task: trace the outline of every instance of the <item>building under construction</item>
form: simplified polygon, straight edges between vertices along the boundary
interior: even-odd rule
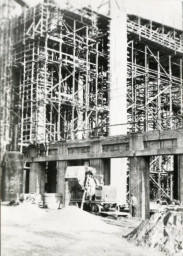
[[[181,136],[183,127],[183,31],[131,14],[126,14],[124,10],[111,1],[108,15],[101,14],[100,9],[96,12],[90,7],[85,7],[80,9],[68,4],[63,8],[52,1],[45,1],[30,9],[23,1],[2,1],[1,6],[0,44],[1,100],[1,124],[0,143],[2,178],[2,200],[9,200],[14,197],[16,193],[45,193],[45,183],[49,188],[47,192],[54,193],[62,193],[64,202],[65,198],[65,171],[67,166],[82,165],[86,162],[97,169],[98,173],[103,175],[105,184],[118,186],[118,197],[124,204],[127,199],[129,190],[137,193],[140,204],[138,211],[138,215],[144,218],[149,215],[149,199],[154,200],[165,198],[171,200],[175,199],[183,202],[183,153]],[[17,16],[12,15],[13,11],[13,5],[21,5],[22,13]]]

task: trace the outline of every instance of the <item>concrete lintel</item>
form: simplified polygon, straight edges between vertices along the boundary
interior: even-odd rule
[[[118,158],[129,157],[133,157],[134,153],[135,152],[129,151],[119,151],[115,152],[111,152],[97,153],[99,154],[93,153],[87,153],[79,154],[67,155],[45,156],[35,157],[34,159],[28,158],[27,157],[26,162],[39,162],[56,161],[63,161],[85,159],[92,159],[109,158]]]
[[[183,129],[179,130],[169,131],[155,131],[137,134],[113,136],[105,138],[103,137],[100,139],[92,139],[84,141],[83,140],[64,142],[57,143],[50,146],[50,151],[48,156],[37,156],[38,152],[36,148],[31,148],[29,152],[29,157],[27,161],[30,162],[58,161],[80,159],[88,159],[111,158],[129,157],[136,156],[167,155],[173,155],[183,154]],[[58,149],[57,152],[50,152],[55,149]],[[86,150],[85,147],[89,147]]]
[[[139,150],[135,151],[135,155],[138,156],[149,156],[164,155],[176,155],[183,154],[183,147],[179,148],[171,148],[167,149],[169,148],[157,149],[153,149]]]
[[[172,139],[176,139],[180,136],[181,137],[183,137],[183,129],[179,129],[177,130],[171,130],[155,131],[151,131],[143,133],[144,139],[144,141],[148,141],[161,140]]]
[[[101,145],[108,145],[121,144],[129,144],[129,140],[120,140],[120,137],[119,139],[115,141],[113,140],[111,140],[107,141],[107,140],[102,142]]]

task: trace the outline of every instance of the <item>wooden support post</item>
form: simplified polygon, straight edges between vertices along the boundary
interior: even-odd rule
[[[73,76],[72,83],[72,113],[71,130],[71,139],[73,140],[75,136],[74,133],[74,125],[75,109],[75,101],[74,97],[75,93],[75,83],[76,67],[76,61],[75,57],[76,53],[76,22],[74,19],[73,28],[73,45],[74,43],[73,50],[73,73],[72,78]]]
[[[145,102],[145,114],[144,127],[144,131],[148,131],[148,124],[149,126],[148,119],[148,114],[149,110],[148,101],[149,98],[148,95],[149,97],[148,93],[149,79],[148,74],[149,66],[148,59],[147,46],[145,46],[145,89],[144,87],[145,93],[144,92]]]
[[[180,108],[181,116],[181,127],[183,127],[183,59],[180,59],[180,97],[181,97],[180,102],[180,106],[181,110]]]
[[[157,182],[159,187],[158,188],[158,199],[161,199],[161,191],[162,193],[161,188],[161,170],[162,160],[162,156],[159,156],[158,159],[158,164],[157,168],[158,174],[158,182]]]
[[[169,98],[170,103],[169,101],[170,106],[169,111],[170,125],[170,129],[174,128],[171,126],[173,125],[172,122],[173,121],[172,118],[172,67],[171,60],[171,56],[169,56],[169,75],[170,83],[169,81],[170,87],[169,92],[169,96],[170,100]]]
[[[86,49],[87,47],[86,52],[86,90],[85,94],[86,98],[86,102],[85,117],[85,137],[88,138],[89,134],[89,130],[88,132],[89,126],[88,114],[89,106],[89,94],[90,90],[89,85],[89,67],[90,69],[89,62],[89,37],[88,39],[89,35],[89,30],[87,25],[86,27]]]
[[[95,86],[95,104],[97,108],[98,105],[98,59],[99,55],[98,48],[98,43],[96,43],[96,71]],[[98,126],[98,112],[96,109],[95,116],[95,126],[99,127]],[[97,132],[98,134],[98,131]]]
[[[161,98],[160,91],[161,77],[160,62],[160,55],[158,50],[157,55],[157,59],[158,59],[157,63],[158,75],[157,73],[158,87],[158,97],[157,102],[158,104],[157,109],[158,116],[157,127],[160,131],[161,129]]]
[[[58,91],[58,109],[57,126],[57,140],[59,141],[61,138],[61,134],[60,136],[61,132],[61,95],[60,96],[61,91],[62,83],[61,85],[62,75],[61,73],[62,69],[62,30],[60,33],[59,51],[59,60],[60,64],[59,62],[58,77],[59,81],[57,82],[59,82]],[[62,127],[63,130],[65,128],[63,127]],[[65,137],[65,134],[64,135]]]
[[[183,203],[183,155],[176,155],[178,156],[174,156],[174,198],[178,200],[182,203]]]

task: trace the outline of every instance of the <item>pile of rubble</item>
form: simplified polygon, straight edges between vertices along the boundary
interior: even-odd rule
[[[126,237],[128,241],[133,241],[136,245],[140,245],[142,246],[146,245],[152,248],[156,248],[161,251],[165,253],[165,255],[172,256],[183,256],[183,209],[180,208],[175,211],[171,210],[168,210],[162,213],[157,213],[153,215],[150,220],[146,220],[141,223],[137,228],[128,235]]]

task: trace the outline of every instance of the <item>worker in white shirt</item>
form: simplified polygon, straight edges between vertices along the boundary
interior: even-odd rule
[[[131,199],[130,203],[131,207],[131,213],[132,217],[136,217],[136,210],[138,202],[137,198],[135,197],[133,193],[131,193]]]

